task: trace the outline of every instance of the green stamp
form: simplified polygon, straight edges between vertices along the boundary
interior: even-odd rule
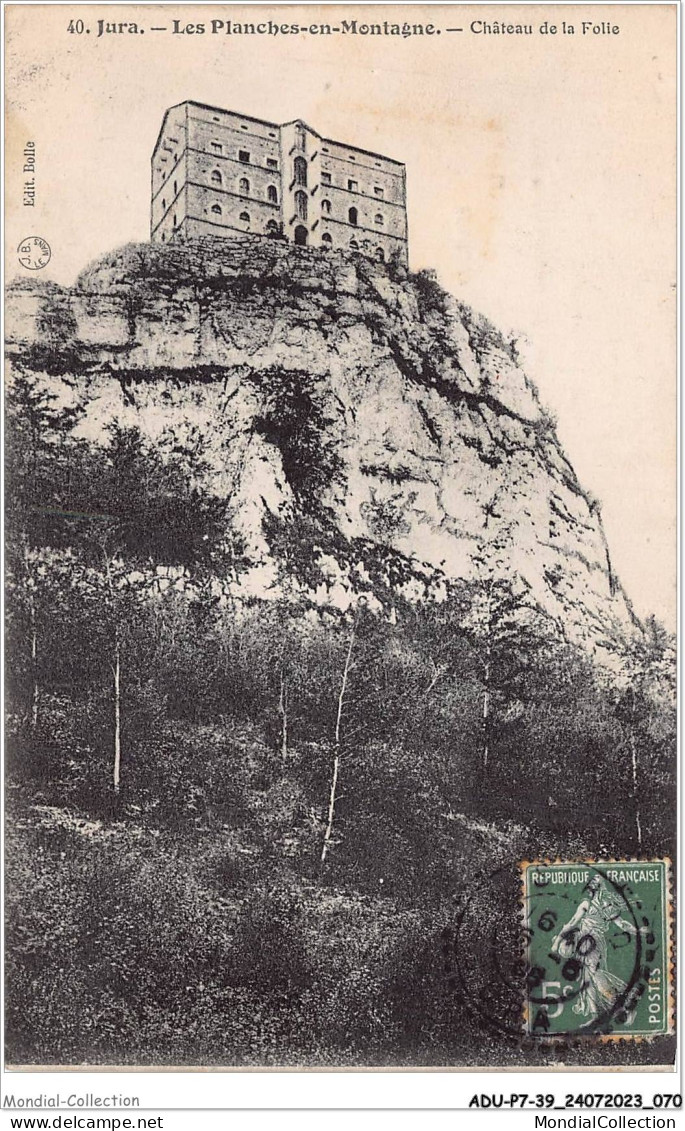
[[[671,920],[669,860],[642,861],[522,863],[525,964],[524,1025],[526,1032],[538,1038],[589,1035],[605,1039],[653,1037],[673,1032],[673,996],[671,955]]]

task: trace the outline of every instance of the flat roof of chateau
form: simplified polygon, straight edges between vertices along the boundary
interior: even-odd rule
[[[284,123],[279,123],[255,117],[238,111],[199,102],[195,100],[189,99],[167,108],[165,112],[154,149],[156,149],[165,126],[167,117],[170,111],[185,105],[195,106],[207,110],[223,113],[232,113],[248,121],[278,129],[282,126],[299,122],[323,141],[373,157],[378,157],[402,167],[404,163],[377,151],[372,151],[335,139],[323,136],[301,119],[294,119]]]

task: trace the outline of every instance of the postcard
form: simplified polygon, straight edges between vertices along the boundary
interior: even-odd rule
[[[675,547],[676,5],[8,4],[6,15],[5,436],[6,600],[6,1059],[8,1068],[363,1069],[669,1068],[675,1057],[674,863],[676,859]]]

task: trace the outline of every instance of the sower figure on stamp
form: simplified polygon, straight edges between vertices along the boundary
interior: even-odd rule
[[[635,936],[639,933],[636,925],[622,916],[619,901],[600,875],[594,875],[585,886],[587,894],[568,923],[561,929],[552,942],[551,953],[567,960],[576,960],[579,965],[580,990],[572,1010],[592,1020],[610,1010],[622,995],[627,995],[628,988],[626,982],[608,970],[609,935],[627,934]],[[626,1000],[624,1004],[625,1022],[629,1025],[633,1020],[637,1003]]]

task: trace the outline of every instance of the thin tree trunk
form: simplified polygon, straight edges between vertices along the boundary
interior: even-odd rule
[[[114,676],[114,765],[112,771],[112,784],[114,788],[114,793],[119,793],[119,785],[121,778],[121,651],[119,645],[119,636],[114,643],[114,666],[112,671]]]
[[[321,855],[321,866],[325,863],[330,844],[335,818],[335,809],[340,760],[341,726],[342,713],[351,663],[355,632],[353,622],[345,662],[338,701],[335,730],[333,770],[329,801],[328,814]]]
[[[342,713],[349,673],[355,633],[353,624],[351,631],[346,657],[338,702],[335,731],[335,744],[337,750],[340,746],[340,733]]]
[[[633,792],[635,811],[635,818],[638,847],[641,848],[642,844],[642,834],[639,803],[638,797],[637,764],[637,756],[634,736],[631,732],[630,741],[631,751]]]
[[[114,686],[114,750],[113,773],[113,787],[115,794],[118,794],[120,785],[121,753],[121,705],[120,682],[120,643],[117,635],[115,642],[115,663],[113,668]]]
[[[281,753],[284,760],[287,758],[288,750],[288,724],[287,701],[287,686],[283,670],[281,670],[280,681],[279,708],[282,723],[281,732]]]
[[[483,754],[483,767],[487,770],[489,754],[489,725],[490,673],[490,646],[488,643],[487,648],[487,658],[484,670],[483,720],[484,743]]]
[[[33,684],[32,691],[31,718],[31,729],[35,730],[38,724],[39,710],[39,689],[38,674],[37,651],[37,632],[35,620],[35,608],[32,596],[30,602],[31,636],[31,657],[32,679]]]
[[[321,857],[321,866],[325,863],[326,857],[329,849],[335,815],[335,809],[337,785],[340,761],[339,752],[336,748],[333,763],[333,771],[331,783],[327,823],[324,835]]]
[[[40,692],[38,676],[37,647],[38,639],[34,582],[29,561],[29,554],[26,536],[24,536],[23,547],[24,566],[27,580],[30,632],[30,650],[32,689],[30,717],[30,725],[32,730],[36,729],[39,716],[39,702]]]
[[[634,731],[635,721],[635,693],[633,688],[632,703],[632,713],[630,737],[632,776],[632,786],[635,814],[635,819],[638,848],[642,847],[642,833],[640,815],[638,787],[638,769],[637,754]]]
[[[112,776],[113,790],[115,794],[119,794],[121,766],[121,663],[119,631],[115,621],[114,640],[114,663],[112,667],[114,699],[114,743]],[[104,557],[105,561],[106,575],[112,610],[115,611],[114,592],[109,554],[105,553]]]

